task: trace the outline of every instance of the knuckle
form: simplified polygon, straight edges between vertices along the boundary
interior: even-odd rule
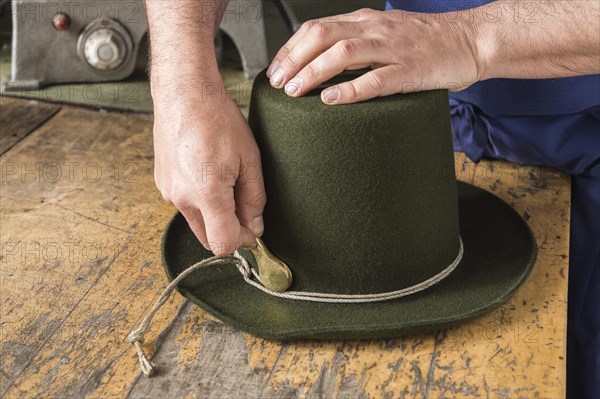
[[[381,51],[385,50],[384,42],[379,38],[375,37],[377,38],[371,38],[364,41],[365,45],[372,49],[376,51]]]
[[[267,198],[266,194],[263,190],[259,192],[255,193],[246,197],[242,202],[242,204],[256,209],[261,209],[265,206]]]
[[[338,43],[338,47],[339,55],[342,57],[351,57],[355,54],[358,49],[358,45],[356,41],[352,40],[343,40],[339,42]]]
[[[173,204],[177,209],[181,210],[186,209],[189,205],[189,200],[190,196],[186,194],[186,190],[178,189],[177,184],[172,184],[168,189],[161,191],[161,193],[166,202]]]
[[[362,8],[355,11],[356,15],[360,17],[365,17],[374,13],[374,10],[370,8]]]
[[[169,195],[168,194],[166,201],[171,203],[178,209],[183,209],[187,207],[188,203],[186,196],[182,194],[177,193],[173,193]]]
[[[262,183],[262,165],[260,160],[260,156],[261,155],[257,154],[252,161],[245,162],[240,169],[240,173],[238,179],[238,183],[243,185],[248,184],[258,183]]]
[[[378,31],[383,32],[389,32],[393,30],[395,26],[393,22],[392,21],[385,18],[380,18],[377,20],[377,24],[379,27]]]
[[[284,69],[286,69],[285,67],[290,67],[295,68],[300,64],[300,60],[297,55],[292,50],[287,56],[285,61],[284,62],[285,64]]]
[[[365,23],[365,28],[369,33],[368,37],[377,40],[386,40],[388,41],[395,40],[398,36],[396,32],[394,32],[394,24],[390,20],[383,18],[375,18]]]
[[[331,33],[331,25],[326,23],[321,22],[317,22],[311,27],[311,31],[314,38],[318,41],[322,41],[330,37]]]
[[[218,236],[208,240],[209,241],[209,245],[214,254],[218,256],[225,256],[230,254],[238,248],[241,244],[238,239],[239,234],[236,234],[236,232],[224,225],[219,225],[219,232]]]
[[[208,176],[204,178],[200,181],[196,181],[198,188],[199,194],[201,198],[214,196],[217,193],[222,190],[223,187],[228,185],[227,177],[222,175],[220,173],[212,176]]]
[[[206,196],[201,196],[201,206],[203,215],[208,218],[214,219],[218,219],[222,215],[229,212],[234,212],[234,208],[230,205],[228,200],[219,196],[215,195],[210,195]]]
[[[300,28],[301,30],[306,31],[310,30],[311,28],[317,24],[318,24],[318,21],[316,20],[309,20],[302,23],[302,24]]]
[[[313,62],[307,65],[303,70],[303,74],[305,78],[309,80],[316,79],[319,75],[319,69],[315,63]]]
[[[233,193],[218,191],[213,191],[209,193],[201,193],[196,197],[199,201],[199,206],[204,217],[210,219],[214,222],[222,219],[228,215],[231,215],[235,213],[235,202],[233,197]]]
[[[357,98],[358,98],[359,92],[355,83],[350,81],[347,85],[343,85],[345,86],[345,93],[344,97],[349,100],[353,100]]]
[[[367,74],[367,81],[371,89],[378,92],[382,90],[384,87],[385,83],[383,78],[380,74],[376,72],[371,72],[373,73]]]
[[[287,45],[283,45],[285,46],[282,46],[275,58],[276,59],[280,59],[287,56],[290,52],[291,50]]]

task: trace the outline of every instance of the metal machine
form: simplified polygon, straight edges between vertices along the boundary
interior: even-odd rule
[[[134,71],[138,53],[147,30],[147,24],[143,0],[92,1],[88,0],[68,1],[44,0],[17,0],[12,2],[12,16],[13,24],[11,77],[2,83],[5,91],[31,90],[58,83],[95,82],[113,81],[125,79]],[[257,2],[229,1],[220,29],[231,38],[239,52],[246,77],[252,78],[268,64],[268,58],[264,18],[247,16],[250,11],[243,9],[250,4],[262,4]],[[287,23],[296,21],[282,2],[276,2]]]

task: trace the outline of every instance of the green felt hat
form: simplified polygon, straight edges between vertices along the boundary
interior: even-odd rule
[[[204,267],[187,277],[177,288],[182,294],[214,316],[243,330],[268,338],[328,338],[339,339],[388,337],[439,330],[485,313],[506,301],[527,277],[535,261],[536,247],[532,233],[522,218],[508,205],[487,191],[456,181],[447,90],[443,90],[388,96],[353,105],[325,106],[318,97],[323,86],[301,98],[292,98],[272,88],[263,72],[255,80],[251,100],[249,122],[261,151],[263,171],[268,201],[264,212],[265,230],[263,239],[270,251],[290,267],[294,280],[288,291],[363,296],[404,290],[405,295],[399,298],[365,303],[328,303],[276,297],[260,290],[246,281],[234,262]],[[201,246],[181,215],[177,213],[164,234],[163,255],[166,272],[171,280],[191,265],[212,255]],[[239,251],[252,266],[256,264],[250,251]]]

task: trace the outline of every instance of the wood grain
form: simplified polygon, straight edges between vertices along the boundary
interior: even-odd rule
[[[501,162],[485,162],[475,165],[456,153],[457,177],[500,195],[528,220],[540,248],[538,260],[529,279],[512,299],[495,311],[462,326],[435,334],[386,340],[282,342],[260,339],[222,324],[176,294],[172,296],[153,322],[145,346],[161,369],[154,379],[141,376],[135,351],[125,338],[154,302],[167,283],[160,262],[160,242],[163,229],[175,209],[163,202],[153,183],[151,118],[63,107],[56,115],[0,158],[2,165],[0,234],[2,252],[0,260],[1,334],[0,396],[11,398],[47,397],[214,398],[235,397],[386,398],[482,397],[499,398],[525,397],[564,398],[567,267],[570,188],[568,177],[547,169],[518,166]]]
[[[60,106],[31,100],[23,100],[11,99],[4,96],[0,96],[0,156],[30,133],[54,115],[60,108]]]

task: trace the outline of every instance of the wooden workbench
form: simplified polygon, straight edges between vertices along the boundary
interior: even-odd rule
[[[145,346],[161,369],[158,375],[150,379],[141,375],[136,353],[125,337],[152,305],[167,283],[160,262],[160,239],[174,208],[164,203],[153,182],[152,116],[101,112],[72,107],[1,98],[0,110],[1,211],[0,228],[1,358],[0,395],[7,398],[36,397],[163,398],[318,397],[395,397],[561,398],[565,393],[566,307],[570,189],[569,177],[547,169],[523,167],[500,162],[473,164],[457,153],[457,177],[494,192],[514,206],[533,228],[539,247],[539,258],[529,279],[510,301],[488,314],[462,326],[435,334],[374,341],[283,342],[263,340],[223,325],[175,293],[154,320]]]

